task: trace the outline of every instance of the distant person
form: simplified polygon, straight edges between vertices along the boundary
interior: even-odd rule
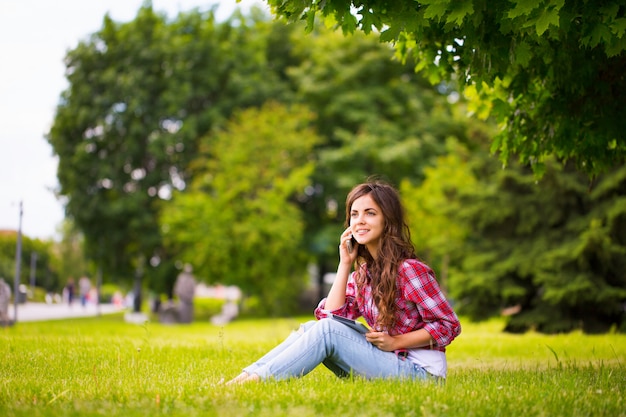
[[[116,290],[113,295],[111,301],[114,306],[119,309],[123,308],[124,306],[124,298],[122,294],[119,290]]]
[[[84,308],[86,306],[88,301],[89,301],[89,297],[91,289],[91,281],[85,276],[84,276],[79,279],[79,291],[81,304]]]
[[[64,289],[64,298],[67,300],[68,306],[72,307],[74,299],[75,295],[75,283],[73,277],[69,277],[66,285]]]
[[[178,297],[179,303],[179,322],[184,323],[191,323],[193,319],[193,301],[195,293],[195,288],[196,284],[194,276],[192,274],[192,266],[186,263],[182,273],[178,275],[177,279],[174,286],[174,295]]]
[[[235,319],[239,313],[239,308],[236,300],[226,299],[226,301],[222,307],[220,314],[211,317],[211,323],[215,325],[224,325]]]
[[[11,295],[11,289],[8,283],[3,279],[5,278],[0,278],[0,325],[5,326],[10,325],[10,319],[8,315],[8,308],[10,303]]]
[[[346,227],[339,239],[339,264],[335,280],[326,298],[321,301],[315,311],[316,319],[303,324],[284,341],[264,356],[246,368],[227,384],[270,380],[281,380],[304,376],[322,363],[338,377],[359,376],[369,379],[382,378],[426,380],[445,378],[447,370],[445,348],[461,331],[459,320],[441,290],[431,268],[417,259],[398,193],[390,185],[376,181],[357,185],[349,194],[346,201]],[[333,314],[350,319],[364,318],[371,329],[363,334],[333,318]]]

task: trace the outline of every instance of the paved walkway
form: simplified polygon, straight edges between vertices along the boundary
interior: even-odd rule
[[[84,307],[77,303],[71,306],[64,304],[52,304],[29,302],[22,304],[18,304],[17,313],[17,322],[38,321],[56,320],[61,319],[87,317],[92,317],[101,314],[109,314],[126,310],[110,304],[101,304],[100,306],[88,305]],[[13,320],[15,315],[15,305],[11,304],[8,311],[10,319]]]

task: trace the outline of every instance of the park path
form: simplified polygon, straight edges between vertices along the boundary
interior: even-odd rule
[[[18,304],[17,311],[17,322],[43,321],[73,318],[90,317],[123,311],[126,309],[110,304],[101,304],[98,306],[89,304],[84,307],[77,303],[70,306],[66,304],[52,304],[31,302],[27,302],[23,304]],[[14,321],[15,315],[15,306],[11,304],[8,311],[10,319]]]

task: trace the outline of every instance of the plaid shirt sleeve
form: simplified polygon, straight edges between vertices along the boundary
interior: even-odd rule
[[[442,292],[435,278],[434,273],[428,266],[414,259],[404,261],[400,268],[398,286],[402,296],[399,305],[400,317],[399,324],[403,323],[396,329],[402,333],[423,328],[428,331],[436,343],[435,349],[442,350],[446,346],[451,343],[454,338],[460,334],[461,326],[457,316]]]
[[[354,277],[354,272],[352,272],[349,277],[346,288],[346,300],[343,306],[335,310],[330,311],[325,309],[326,298],[321,300],[314,312],[316,319],[328,317],[332,314],[334,314],[352,319],[356,319],[361,316],[358,304],[356,300],[357,296],[357,289]]]

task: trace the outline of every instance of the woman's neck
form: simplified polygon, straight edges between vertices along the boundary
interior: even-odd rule
[[[366,247],[369,253],[373,259],[375,261],[377,258],[378,246],[376,245],[366,245]]]

